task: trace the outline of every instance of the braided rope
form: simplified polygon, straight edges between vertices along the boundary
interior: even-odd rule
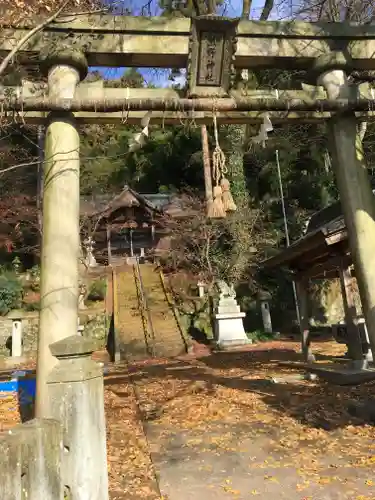
[[[228,170],[226,166],[226,157],[219,144],[218,134],[218,130],[216,114],[214,114],[213,119],[214,127],[215,147],[212,156],[212,160],[213,178],[217,186],[218,186],[222,177],[224,177]]]

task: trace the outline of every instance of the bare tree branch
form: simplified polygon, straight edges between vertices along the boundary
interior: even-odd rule
[[[249,19],[250,15],[251,8],[252,4],[252,0],[243,0],[243,5],[241,18],[246,20]]]
[[[9,52],[0,65],[0,76],[3,74],[11,60],[12,60],[18,51],[35,35],[44,29],[48,25],[55,20],[64,9],[68,5],[71,0],[65,0],[58,10],[51,16],[34,28],[26,33],[11,51]]]
[[[261,21],[267,21],[274,6],[274,0],[265,0],[265,2],[260,18]]]

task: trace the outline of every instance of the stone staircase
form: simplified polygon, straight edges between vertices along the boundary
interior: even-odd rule
[[[123,266],[116,269],[117,309],[115,316],[115,328],[117,339],[120,349],[122,359],[125,358],[133,360],[143,359],[148,357],[148,353],[142,316],[139,306],[138,294],[135,279],[133,266]]]
[[[163,288],[160,276],[154,265],[141,263],[139,267],[146,301],[142,304],[139,280],[137,276],[136,266],[124,266],[116,268],[117,296],[117,309],[115,317],[115,328],[122,359],[133,360],[141,360],[152,356],[159,357],[173,357],[186,352],[186,346],[172,309],[169,304]]]

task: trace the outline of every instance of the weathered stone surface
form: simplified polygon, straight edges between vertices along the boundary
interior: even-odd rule
[[[104,398],[103,375],[100,365],[86,356],[71,358],[59,358],[58,364],[52,371],[48,380],[49,406],[50,416],[63,422],[64,434],[63,441],[64,449],[63,476],[71,497],[77,500],[108,500],[108,479],[106,453],[106,438],[104,408]],[[84,346],[85,341],[82,337],[76,336]]]
[[[50,345],[50,348],[52,355],[58,358],[79,355],[89,355],[96,350],[96,343],[92,339],[86,338],[76,335],[72,335],[72,336],[65,338]]]
[[[84,326],[83,337],[92,339],[96,341],[99,348],[105,346],[108,329],[105,312],[92,312],[85,310],[80,316],[80,324]],[[26,313],[22,321],[22,334],[23,342],[22,344],[23,354],[32,354],[36,352],[37,348],[39,321],[38,315],[34,313],[30,314]],[[12,321],[8,316],[0,319],[0,355],[6,356],[10,355],[10,344],[9,340],[12,334]]]
[[[19,432],[22,441],[21,454],[22,471],[26,471],[23,480],[22,487],[28,500],[51,500],[49,499],[63,500],[63,484],[61,475],[62,445],[62,430],[60,422],[51,419],[37,420],[35,419],[19,427],[16,432]]]
[[[217,314],[215,314],[215,341],[219,347],[235,347],[237,346],[251,343],[245,332],[243,324],[243,318],[247,315],[241,311],[234,297],[221,297],[217,310]]]
[[[22,347],[23,353],[29,354],[35,352],[37,347],[38,318],[34,315],[26,315],[22,321]],[[0,355],[10,355],[10,339],[12,335],[12,321],[9,317],[0,318]]]
[[[79,122],[99,122],[110,123],[123,122],[125,118],[128,124],[140,123],[145,113],[141,111],[123,111],[116,113],[84,112],[74,113]],[[89,94],[91,98],[116,98],[124,95],[124,89],[118,88],[105,88],[97,82],[83,83],[77,86],[75,97],[82,98]],[[217,112],[218,123],[259,123],[263,122],[265,112],[245,112],[237,111],[235,112]],[[25,81],[21,87],[4,87],[3,96],[20,95],[27,97],[44,95],[48,92],[45,84]],[[270,112],[269,116],[274,123],[287,119],[293,121],[297,120],[312,121],[327,119],[331,113],[311,112],[306,113],[290,112]],[[125,89],[130,98],[148,99],[153,97],[164,98],[179,98],[180,92],[170,89]],[[320,88],[310,86],[307,90],[279,90],[279,97],[283,99],[293,98],[300,99],[314,99],[327,97],[325,92]],[[167,124],[181,122],[181,113],[167,112],[152,112],[152,123],[163,123]],[[275,97],[275,92],[266,90],[246,91],[246,95],[256,98],[270,98]],[[25,112],[23,117],[32,123],[38,123],[45,122],[44,114],[37,112]],[[194,118],[197,123],[212,123],[212,113],[194,112]],[[192,113],[186,113],[186,119],[193,118]],[[369,97],[365,93],[362,97]],[[236,95],[235,90],[231,94]],[[370,113],[370,117],[375,113]]]
[[[84,327],[83,335],[85,338],[89,338],[95,340],[98,346],[102,347],[105,345],[108,332],[107,320],[104,312],[100,314],[90,314],[82,315],[81,319],[81,323]]]
[[[18,53],[21,62],[29,62],[47,43],[64,45],[72,32],[75,47],[84,49],[90,66],[175,67],[186,67],[189,47],[190,19],[149,18],[125,16],[77,16],[72,18],[67,17],[66,22],[53,23],[48,30],[36,36]],[[335,42],[352,38],[344,49],[352,56],[356,69],[375,69],[375,28],[371,23],[365,26],[347,25],[340,23],[271,22],[241,21],[238,26],[238,41],[235,64],[239,68],[253,67],[257,65],[279,67],[310,67],[312,59],[331,50]],[[5,29],[0,46],[0,55],[11,50],[24,35],[26,30],[21,27],[17,30]]]
[[[360,402],[356,400],[352,400],[348,402],[348,412],[354,417],[363,419],[375,425],[375,401],[371,400]]]
[[[0,498],[6,500],[21,500],[21,439],[16,435],[11,433],[9,434],[2,434],[0,437],[0,474],[1,480],[0,489],[1,493]]]
[[[63,500],[63,487],[60,470],[62,454],[62,431],[60,423],[53,420],[34,420],[16,427],[7,434],[3,434],[0,438],[0,461],[1,473],[0,496],[1,500],[20,500],[26,498],[30,500]]]
[[[50,351],[50,345],[77,333],[78,317],[79,280],[80,232],[79,222],[80,164],[80,138],[74,114],[66,112],[52,113],[48,116],[45,134],[45,150],[43,168],[43,228],[40,291],[40,314],[38,354],[36,412],[37,417],[45,417],[48,413],[48,391],[46,383],[49,374],[57,361]],[[65,96],[72,97],[82,74],[74,66],[63,65],[52,67],[48,73],[48,94],[56,98]],[[79,48],[75,46],[75,51]]]

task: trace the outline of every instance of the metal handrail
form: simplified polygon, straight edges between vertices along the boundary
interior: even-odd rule
[[[150,328],[151,332],[151,355],[155,357],[155,332],[153,326],[150,310],[148,306],[148,302],[146,293],[144,288],[143,281],[139,264],[139,260],[136,256],[136,262],[135,267],[139,284],[139,289],[141,301],[142,302],[141,306],[147,314],[147,322]],[[146,342],[149,336],[147,327],[145,329]]]
[[[165,297],[175,319],[180,335],[185,346],[186,351],[188,351],[189,345],[188,340],[185,335],[183,326],[182,326],[179,313],[174,302],[170,297],[170,294],[167,287],[165,280],[164,274],[161,268],[159,268],[159,275]]]

